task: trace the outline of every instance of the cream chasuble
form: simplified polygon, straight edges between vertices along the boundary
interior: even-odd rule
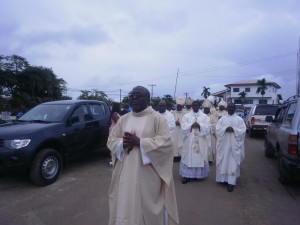
[[[116,159],[114,163],[114,167],[111,184],[109,191],[109,200],[110,214],[109,225],[164,225],[165,221],[165,211],[167,211],[168,216],[167,220],[169,225],[175,225],[179,224],[176,199],[172,173],[173,165],[173,148],[170,136],[170,131],[166,119],[150,107],[139,113],[130,112],[121,117],[110,134],[107,145]],[[128,154],[124,153],[120,161],[116,155],[117,151],[122,147],[122,137],[125,131],[135,133],[140,139],[141,148],[136,147]],[[145,154],[149,161],[148,165],[143,161],[141,153]]]

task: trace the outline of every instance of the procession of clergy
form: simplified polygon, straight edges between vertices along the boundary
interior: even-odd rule
[[[215,109],[213,96],[209,96],[201,105],[200,101],[194,101],[190,98],[178,97],[176,104],[176,110],[168,111],[165,102],[161,101],[158,105],[157,110],[167,119],[170,130],[174,148],[174,161],[180,161],[180,174],[182,178],[182,184],[185,184],[192,180],[202,179],[208,176],[209,170],[209,166],[215,163],[216,167],[216,182],[227,182],[227,191],[232,192],[236,183],[237,178],[240,176],[240,165],[245,156],[244,143],[246,128],[245,124],[242,118],[235,114],[235,106],[232,102],[227,104],[224,100],[220,101]]]

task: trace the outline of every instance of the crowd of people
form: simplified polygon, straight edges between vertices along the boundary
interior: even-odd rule
[[[111,151],[113,171],[109,194],[109,206],[110,212],[109,225],[115,225],[122,224],[126,225],[137,224],[177,225],[179,222],[173,178],[173,162],[180,161],[179,173],[182,178],[181,183],[186,184],[192,180],[205,179],[208,175],[212,165],[216,165],[216,182],[227,183],[227,191],[232,192],[240,175],[240,166],[245,156],[244,149],[244,142],[246,127],[242,118],[235,114],[235,103],[227,103],[221,99],[216,108],[214,104],[214,98],[210,95],[202,104],[197,100],[193,101],[190,97],[186,98],[181,96],[176,99],[176,110],[170,110],[165,101],[160,101],[156,110],[150,106],[150,94],[147,88],[139,86],[133,88],[129,95],[129,100],[132,111],[121,115],[120,107],[112,113],[112,125],[107,145]]]

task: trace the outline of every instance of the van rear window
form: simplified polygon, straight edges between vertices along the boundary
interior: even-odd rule
[[[263,105],[259,106],[259,104],[256,108],[254,115],[275,115],[278,108],[278,106],[274,105]]]

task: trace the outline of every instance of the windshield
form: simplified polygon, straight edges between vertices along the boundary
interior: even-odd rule
[[[259,106],[259,104],[256,108],[254,115],[275,115],[278,108],[278,106],[276,105],[269,105]]]
[[[58,122],[62,121],[63,118],[67,112],[71,105],[68,104],[64,105],[58,104],[60,105],[48,104],[42,104],[35,107],[29,111],[27,112],[21,117],[17,120],[26,121],[33,121]]]

